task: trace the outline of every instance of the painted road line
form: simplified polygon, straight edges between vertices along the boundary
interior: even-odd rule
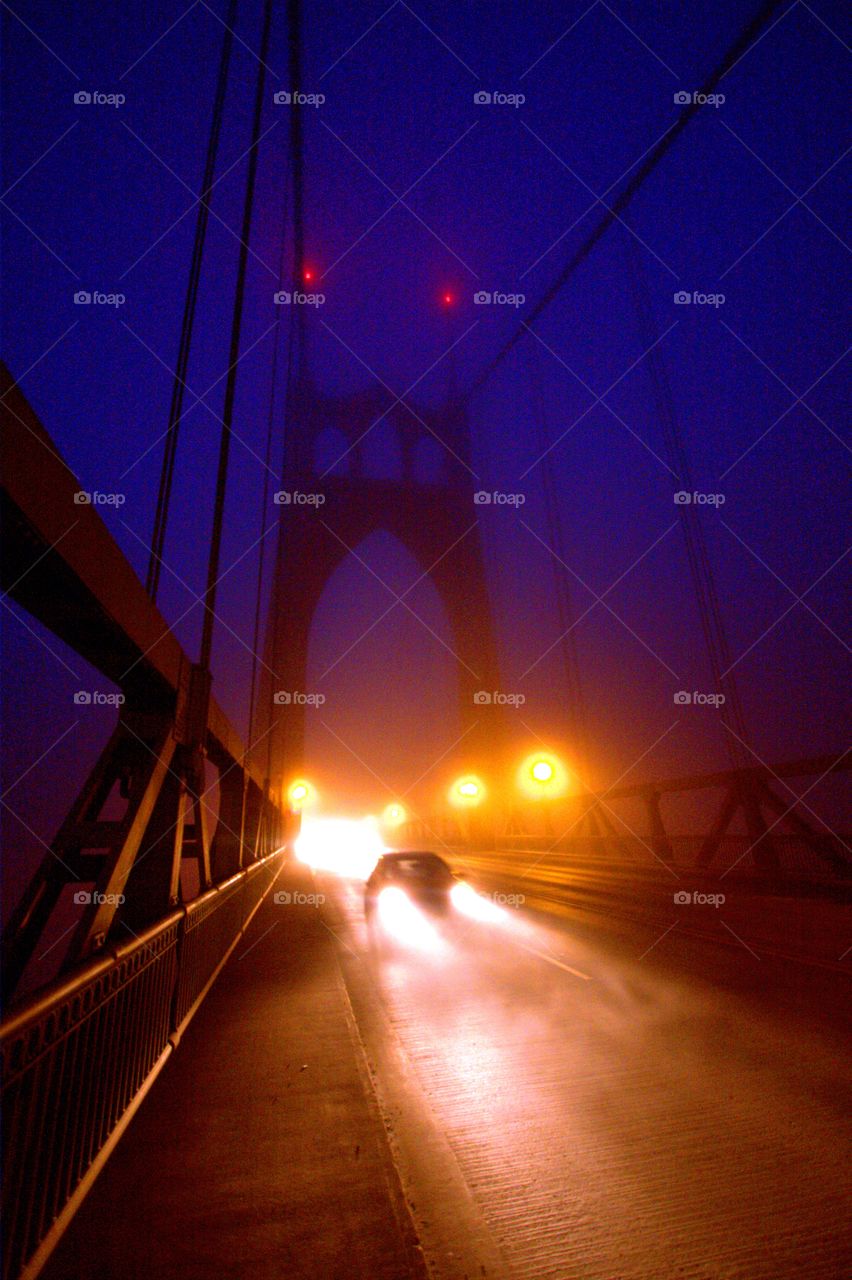
[[[566,971],[579,978],[587,981],[592,980],[591,976],[564,963],[547,954],[525,945],[521,943],[516,944],[529,953],[536,956],[549,963]]]

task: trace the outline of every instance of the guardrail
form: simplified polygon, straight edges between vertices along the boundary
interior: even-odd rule
[[[627,862],[675,864],[702,872],[731,870],[777,882],[792,876],[832,884],[852,880],[852,844],[849,837],[828,829],[803,799],[824,778],[852,768],[852,748],[836,756],[821,756],[781,764],[621,785],[602,792],[584,792],[561,800],[545,811],[550,829],[533,833],[522,829],[520,812],[501,828],[471,810],[465,815],[444,813],[412,819],[399,829],[399,839],[408,843],[473,849],[516,850]],[[662,801],[700,791],[716,793],[716,812],[703,835],[673,835],[667,828]],[[800,800],[784,779],[815,777]],[[645,812],[642,821],[632,811],[628,822],[618,812],[624,801],[638,803]],[[740,815],[747,834],[736,834],[730,830]]]
[[[558,841],[544,837],[497,837],[494,842],[494,850],[522,849],[534,854],[557,855],[570,854],[591,861],[632,866],[661,867],[649,836],[635,836],[626,832],[616,837],[565,837]],[[811,844],[795,835],[772,833],[772,840],[778,866],[768,878],[789,878],[834,883],[852,880],[852,866],[847,863],[844,875],[844,854],[852,844],[852,837],[824,835],[821,857]],[[705,873],[717,877],[730,871],[739,878],[767,880],[767,871],[756,866],[750,856],[753,842],[749,836],[728,835],[719,839],[712,867],[703,869]],[[664,859],[665,863],[681,871],[702,871],[700,859],[706,836],[668,836],[668,852]]]
[[[181,1034],[282,868],[284,850],[279,850],[183,906],[130,942],[113,948],[37,993],[0,1027],[0,1052],[3,1069],[3,1275],[9,1280],[30,1280],[38,1273],[175,1046]]]
[[[69,939],[63,961],[67,972],[96,955],[116,930],[119,902],[121,923],[138,935],[164,918],[179,902],[182,871],[194,863],[202,892],[216,892],[217,919],[226,920],[222,885],[250,862],[286,843],[297,825],[268,779],[267,746],[246,744],[213,695],[210,671],[193,662],[157,608],[93,504],[78,503],[86,485],[74,475],[13,378],[0,361],[0,519],[4,541],[0,577],[8,597],[121,690],[123,700],[115,728],[40,860],[31,877],[4,930],[2,976],[5,999],[27,982],[29,965],[40,952],[69,883],[93,889]],[[208,765],[218,772],[218,799],[207,800],[211,787]]]

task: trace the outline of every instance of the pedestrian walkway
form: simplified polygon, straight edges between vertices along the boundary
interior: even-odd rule
[[[41,1275],[47,1280],[208,1280],[403,1280],[426,1275],[371,1090],[331,937],[316,907],[297,898],[315,890],[300,868],[289,867],[274,888],[293,897],[290,903],[266,899]]]

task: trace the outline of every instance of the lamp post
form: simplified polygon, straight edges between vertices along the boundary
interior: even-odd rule
[[[533,800],[541,804],[544,818],[545,836],[553,837],[552,808],[552,801],[565,792],[567,786],[568,775],[564,765],[558,756],[548,750],[543,750],[526,757],[518,770],[518,784],[523,793]]]
[[[408,819],[408,815],[407,811],[403,805],[397,802],[393,802],[385,807],[382,813],[381,820],[381,825],[387,829],[395,829],[401,827]]]
[[[300,813],[307,807],[316,801],[316,792],[311,783],[304,779],[295,779],[287,789],[287,796],[291,811],[295,813]]]
[[[486,789],[481,779],[472,774],[466,774],[455,779],[448,792],[448,798],[452,807],[459,811],[459,825],[464,839],[470,844],[473,834],[473,815],[485,799]]]

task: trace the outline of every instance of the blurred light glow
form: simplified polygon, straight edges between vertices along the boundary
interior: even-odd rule
[[[389,827],[397,827],[404,823],[407,819],[407,812],[403,805],[396,803],[392,803],[387,806],[383,812],[382,817],[382,824]]]
[[[526,757],[519,767],[517,781],[520,790],[527,796],[534,799],[550,799],[563,794],[567,789],[569,776],[564,764],[554,753],[545,750],[537,752]]]
[[[294,811],[300,811],[314,802],[316,798],[316,791],[309,782],[304,779],[296,779],[289,785],[287,793],[290,806]]]
[[[481,780],[473,775],[466,775],[455,780],[452,785],[448,794],[449,802],[456,807],[474,807],[481,803],[485,796],[485,787]]]
[[[467,883],[461,881],[454,885],[450,892],[451,901],[456,910],[470,918],[491,923],[502,923],[504,919],[504,912],[493,903],[478,893]]]
[[[346,878],[366,880],[375,866],[377,859],[385,850],[375,818],[356,819],[308,817],[303,820],[301,831],[295,843],[296,859],[315,870],[328,871]]]
[[[384,930],[399,941],[420,949],[435,949],[440,939],[436,931],[401,888],[394,886],[387,886],[378,894],[377,907],[379,922]]]

